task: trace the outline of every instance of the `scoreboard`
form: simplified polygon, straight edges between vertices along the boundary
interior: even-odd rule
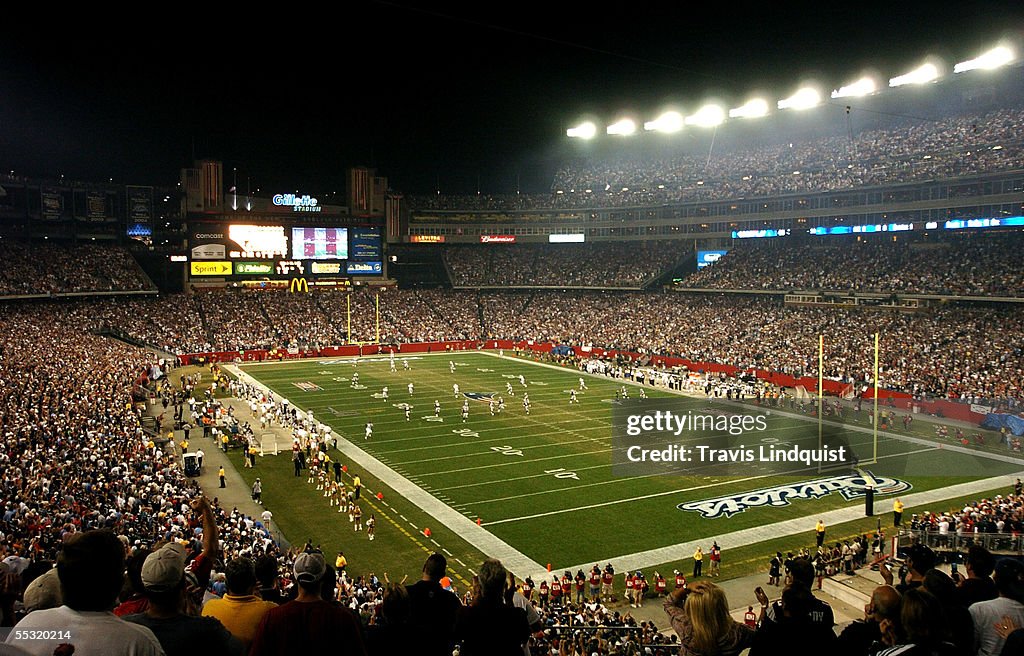
[[[330,227],[236,224],[203,224],[193,228],[189,236],[189,273],[191,277],[226,278],[266,278],[370,276],[383,276],[383,249],[381,227]]]

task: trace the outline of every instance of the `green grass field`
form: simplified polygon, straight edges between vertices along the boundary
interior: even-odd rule
[[[794,481],[751,466],[731,476],[614,476],[611,465],[613,399],[622,381],[584,375],[588,389],[578,392],[579,403],[570,405],[568,389],[578,388],[578,371],[539,365],[527,360],[467,352],[409,357],[410,369],[391,372],[387,358],[363,358],[356,366],[349,360],[311,360],[243,366],[244,371],[316,418],[432,495],[536,561],[560,566],[608,561],[620,556],[850,506],[864,503],[835,493],[778,506],[766,505],[712,520],[677,508],[681,504],[750,491]],[[344,515],[332,516],[325,500],[292,474],[290,461],[284,456],[262,466],[267,504],[286,503],[293,518],[277,513],[281,527],[294,542],[309,536],[325,545],[345,544],[335,536],[349,526]],[[908,477],[914,492],[1019,471],[1022,465],[974,458],[929,445],[882,437],[877,448],[881,460],[906,456],[919,463],[931,459],[951,475]],[[403,560],[419,566],[422,552],[433,548],[419,531],[432,520],[389,492],[378,508],[378,550],[389,550],[385,563]],[[816,420],[775,416],[769,431],[778,439],[818,432]],[[482,555],[441,526],[434,525],[432,539],[470,563]],[[471,399],[469,419],[463,423],[460,410],[467,395],[503,395],[506,410],[492,417],[487,403]],[[688,398],[693,408],[736,412],[735,403]],[[855,444],[867,444],[871,437],[850,427],[831,431]],[[653,399],[678,395],[648,387],[647,394]],[[527,416],[520,400],[525,389],[533,401]],[[366,421],[374,423],[372,440],[363,439]],[[441,403],[440,421],[434,416],[434,399]],[[380,398],[383,386],[389,387],[389,399]],[[409,421],[401,404],[412,405]],[[879,498],[879,509],[887,508],[886,496]],[[350,382],[358,371],[359,387]],[[809,471],[804,480],[820,477]]]

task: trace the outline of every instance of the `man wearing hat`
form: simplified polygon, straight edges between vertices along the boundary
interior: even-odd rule
[[[114,533],[107,529],[77,533],[67,538],[61,548],[56,567],[63,605],[54,608],[35,610],[22,619],[7,638],[7,644],[15,646],[30,654],[41,656],[51,656],[60,644],[72,645],[76,656],[159,656],[164,653],[156,637],[149,629],[122,620],[111,613],[123,584],[124,548]],[[53,635],[53,639],[22,639],[26,631],[43,631]],[[39,601],[30,595],[26,602],[34,604]]]
[[[321,596],[321,581],[327,570],[327,565],[322,554],[315,552],[304,552],[297,556],[293,565],[293,573],[298,586],[298,595],[296,599],[270,610],[264,615],[256,630],[249,656],[275,656],[279,654],[315,654],[320,653],[365,655],[365,649],[357,620],[351,612],[338,604],[324,600]]]
[[[168,656],[189,656],[198,649],[208,650],[212,653],[240,656],[244,653],[242,644],[230,634],[220,621],[212,617],[198,617],[185,614],[187,589],[197,587],[194,575],[186,576],[184,547],[176,542],[169,542],[149,555],[143,563],[141,574],[145,595],[149,601],[149,606],[145,613],[124,616],[126,621],[142,625],[153,631]]]

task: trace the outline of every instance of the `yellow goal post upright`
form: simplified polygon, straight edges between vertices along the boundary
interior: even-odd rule
[[[872,456],[871,460],[859,463],[863,465],[870,465],[878,462],[878,425],[879,421],[878,408],[879,376],[880,333],[876,332],[874,338],[872,420]],[[823,399],[824,335],[819,333],[818,384],[818,425],[819,449],[823,447],[823,415],[824,403]],[[822,468],[819,462],[819,470]]]

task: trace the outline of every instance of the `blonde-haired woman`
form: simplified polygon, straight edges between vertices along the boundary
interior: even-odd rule
[[[664,607],[673,628],[679,637],[681,645],[680,654],[684,656],[734,656],[751,646],[754,633],[753,629],[731,618],[727,599],[723,590],[709,581],[700,581],[683,588],[676,589],[665,600]]]

